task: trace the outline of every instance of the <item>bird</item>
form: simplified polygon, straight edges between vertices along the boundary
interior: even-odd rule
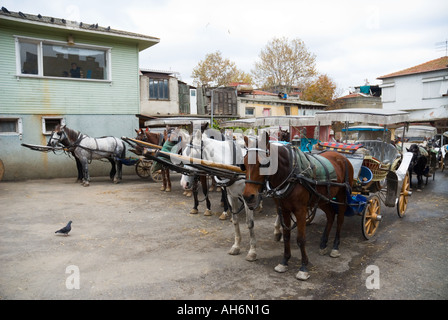
[[[67,235],[71,231],[71,227],[72,221],[69,221],[67,225],[63,228],[60,229],[55,232],[56,233],[61,233]]]
[[[19,13],[18,13],[21,17],[26,18],[26,16],[23,12],[19,11]]]

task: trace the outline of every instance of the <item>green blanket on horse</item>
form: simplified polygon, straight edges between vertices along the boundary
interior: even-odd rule
[[[171,152],[172,148],[178,143],[176,142],[166,141],[163,145],[161,151],[167,152]],[[153,173],[157,171],[162,169],[163,165],[159,162],[155,162],[151,168],[151,172]]]
[[[318,155],[314,155],[310,153],[303,153],[300,149],[294,148],[295,154],[295,171],[310,179],[318,181],[330,181],[337,180],[336,172],[333,166],[330,161],[322,156]]]

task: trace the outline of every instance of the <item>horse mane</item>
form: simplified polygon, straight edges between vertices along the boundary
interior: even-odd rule
[[[71,141],[75,141],[78,139],[80,132],[69,128],[65,126],[63,128],[61,125],[57,125],[55,129],[55,131],[58,131],[63,130],[66,134],[69,140]]]

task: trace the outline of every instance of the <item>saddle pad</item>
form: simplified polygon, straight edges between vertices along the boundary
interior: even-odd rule
[[[322,156],[318,155],[313,155],[309,153],[305,153],[299,150],[296,150],[297,160],[297,166],[300,173],[309,178],[318,181],[330,181],[337,180],[336,172],[333,166],[330,161]]]
[[[363,144],[348,144],[333,142],[320,142],[316,145],[316,149],[321,150],[335,151],[343,153],[353,153],[360,148],[363,147]]]

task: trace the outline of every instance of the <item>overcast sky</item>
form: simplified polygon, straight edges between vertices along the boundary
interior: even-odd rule
[[[0,1],[0,5],[11,11],[38,14],[98,25],[160,38],[160,43],[140,53],[140,68],[177,71],[185,82],[192,84],[191,74],[194,67],[209,53],[220,51],[223,57],[235,62],[238,68],[250,73],[261,51],[273,37],[299,38],[304,41],[309,51],[315,54],[318,71],[332,77],[341,93],[346,93],[350,87],[363,85],[366,78],[372,84],[379,84],[377,77],[444,56],[446,50],[437,47],[436,43],[448,40],[448,0],[404,1],[384,0],[366,1],[332,1],[326,0],[300,1],[277,0],[273,1],[257,0],[174,0],[170,1],[152,0],[107,0],[79,0],[8,0]]]

